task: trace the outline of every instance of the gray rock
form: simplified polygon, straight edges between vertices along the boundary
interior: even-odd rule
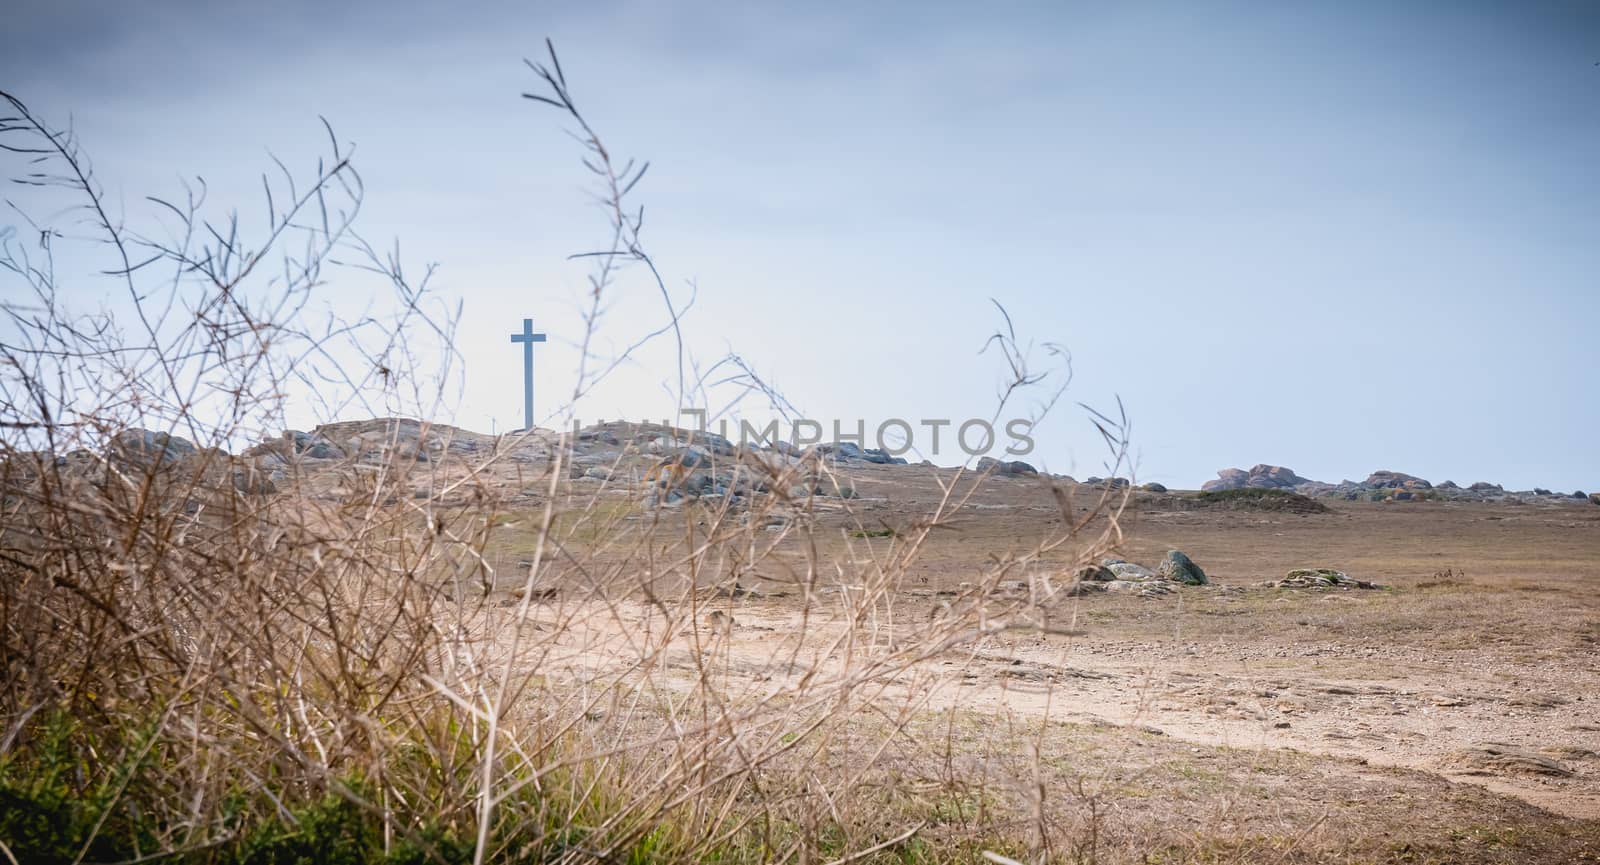
[[[612,430],[601,427],[593,427],[580,430],[575,437],[577,442],[587,444],[600,444],[614,446],[619,446],[622,442]]]
[[[1270,581],[1264,585],[1281,588],[1347,588],[1370,589],[1381,588],[1377,584],[1352,578],[1341,571],[1323,568],[1295,569],[1288,572],[1283,580]]]
[[[1102,566],[1111,572],[1117,580],[1138,581],[1157,579],[1156,573],[1141,565],[1114,558],[1108,558],[1102,561]]]
[[[1257,488],[1291,488],[1300,484],[1307,483],[1308,479],[1300,477],[1292,470],[1285,467],[1262,464],[1257,464],[1249,470],[1246,486]]]
[[[1350,497],[1351,492],[1363,489],[1362,485],[1348,480],[1338,484],[1312,480],[1300,476],[1290,468],[1266,464],[1257,464],[1247,471],[1235,468],[1218,471],[1218,478],[1203,485],[1202,491],[1212,492],[1246,488],[1290,490],[1308,496]]]
[[[296,430],[290,430],[284,432],[284,438],[288,440],[294,453],[305,458],[314,459],[338,459],[344,455],[341,449],[328,440],[320,436]]]
[[[651,454],[668,454],[675,453],[685,448],[694,448],[704,452],[719,455],[726,455],[734,453],[734,447],[728,439],[720,435],[706,431],[681,430],[672,434],[646,435],[639,436],[641,451]],[[756,443],[752,442],[751,449],[756,449]]]
[[[1469,490],[1475,492],[1498,493],[1505,492],[1500,485],[1487,482],[1475,482],[1468,487]]]
[[[1170,550],[1157,570],[1157,574],[1160,578],[1188,585],[1205,585],[1208,581],[1205,572],[1185,554],[1177,550]]]
[[[697,446],[691,446],[678,455],[677,461],[687,467],[700,467],[708,465],[711,461],[711,454]]]
[[[903,465],[907,464],[907,460],[903,458],[892,455],[882,449],[868,448],[863,450],[864,458],[867,462],[886,465]]]
[[[990,473],[994,475],[1018,477],[1033,477],[1038,475],[1037,469],[1029,463],[1022,461],[1004,461],[985,456],[980,458],[976,464],[975,470],[981,473]]]
[[[660,482],[683,473],[682,470],[703,468],[709,465],[711,458],[707,452],[697,447],[687,447],[656,462],[650,474]]]
[[[1216,480],[1206,482],[1202,487],[1202,491],[1218,491],[1244,488],[1289,489],[1302,485],[1318,483],[1299,476],[1291,469],[1285,467],[1266,464],[1257,464],[1247,471],[1235,468],[1221,469]]]
[[[843,460],[866,461],[866,453],[861,447],[852,442],[842,441],[838,442],[827,442],[819,444],[814,447],[814,452],[822,456],[836,461]]]
[[[1168,492],[1168,488],[1161,484],[1156,482],[1151,482],[1142,485],[1141,489],[1148,492],[1157,493],[1164,493]]]
[[[694,444],[707,450],[716,455],[725,456],[735,454],[736,446],[727,437],[708,431],[694,431],[693,436]]]
[[[194,444],[185,439],[165,433],[136,428],[122,431],[113,438],[111,450],[124,459],[141,464],[169,465],[195,453],[197,449]]]
[[[1432,484],[1425,480],[1405,473],[1383,470],[1372,473],[1363,483],[1364,487],[1375,489],[1432,489]]]
[[[1588,498],[1591,503],[1596,505],[1600,505],[1600,493],[1590,493]]]
[[[1242,488],[1248,485],[1249,473],[1241,469],[1233,468],[1219,470],[1217,479],[1205,482],[1202,486],[1202,491],[1216,491]]]
[[[584,474],[585,477],[602,481],[607,481],[611,479],[611,472],[609,468],[602,466],[592,466],[585,469]]]
[[[1489,775],[1502,775],[1506,774],[1563,777],[1568,777],[1575,774],[1573,769],[1556,759],[1510,744],[1489,742],[1456,751],[1450,757],[1448,761],[1466,774]]]

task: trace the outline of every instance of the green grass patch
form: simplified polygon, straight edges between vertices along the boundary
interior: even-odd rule
[[[887,538],[897,536],[896,529],[886,527],[881,529],[867,529],[857,530],[850,532],[850,537],[859,539],[876,538]]]
[[[1324,504],[1301,494],[1289,490],[1247,487],[1236,489],[1201,491],[1193,500],[1201,507],[1211,507],[1227,509],[1283,511],[1302,513],[1323,513],[1329,510]]]
[[[1282,500],[1297,496],[1294,492],[1282,489],[1245,487],[1246,488],[1205,491],[1200,492],[1197,497],[1200,501],[1218,502],[1272,500]]]
[[[462,775],[436,763],[439,742],[401,741],[382,770],[411,793],[404,803],[353,769],[325,780],[286,772],[263,779],[229,771],[224,791],[208,790],[202,809],[191,816],[192,789],[174,784],[188,755],[182,743],[158,734],[157,713],[144,725],[100,728],[64,711],[31,720],[18,745],[0,759],[0,841],[15,861],[32,865],[148,861],[218,865],[414,865],[473,862],[476,838],[475,810],[462,795]],[[585,860],[637,865],[662,862],[760,865],[791,843],[824,860],[847,856],[862,840],[829,823],[795,823],[782,818],[739,828],[736,816],[698,813],[692,804],[659,810],[635,797],[633,767],[618,761],[602,769],[590,763],[541,774],[539,785],[527,777],[501,776],[497,788],[517,790],[498,802],[487,848],[488,862],[540,864],[569,861],[580,851]],[[912,838],[857,861],[871,864],[949,861],[946,850]],[[470,730],[450,726],[433,734],[459,738],[462,748],[471,747]],[[906,818],[926,823],[939,809],[923,806]]]

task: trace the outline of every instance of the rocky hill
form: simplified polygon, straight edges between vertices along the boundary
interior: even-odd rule
[[[1363,481],[1344,480],[1336,484],[1306,479],[1287,467],[1259,464],[1248,470],[1233,468],[1219,470],[1217,479],[1205,483],[1201,489],[1208,492],[1254,488],[1289,490],[1306,496],[1348,500],[1387,501],[1427,500],[1520,502],[1537,499],[1592,499],[1582,491],[1562,493],[1540,488],[1523,491],[1507,491],[1502,485],[1486,482],[1476,482],[1464,487],[1448,479],[1437,484],[1410,474],[1389,470],[1374,471]]]
[[[903,458],[848,442],[815,444],[804,448],[782,441],[743,447],[716,433],[648,423],[610,422],[562,433],[546,429],[495,436],[404,418],[381,418],[320,425],[309,432],[292,429],[233,455],[221,449],[200,447],[176,435],[139,429],[126,430],[114,436],[101,456],[82,450],[63,455],[34,454],[38,465],[84,472],[105,461],[163,464],[204,461],[210,471],[231,471],[238,490],[251,493],[269,493],[292,477],[315,475],[340,466],[479,464],[493,460],[542,474],[559,461],[568,479],[653,488],[650,503],[670,506],[689,498],[739,496],[769,491],[764,484],[790,467],[804,466],[802,486],[788,492],[851,497],[852,486],[823,480],[841,467],[897,469],[908,464]],[[1515,504],[1539,500],[1588,499],[1600,505],[1600,494],[1560,493],[1544,489],[1509,491],[1497,483],[1478,482],[1463,486],[1448,480],[1436,484],[1414,475],[1390,470],[1375,471],[1361,481],[1324,482],[1305,478],[1286,467],[1259,463],[1249,469],[1226,468],[1201,488],[1207,494],[1252,490],[1349,501],[1485,501]],[[1070,484],[1080,483],[1067,475],[1048,476],[1026,462],[984,458],[976,462],[976,470],[1004,479],[1052,478]],[[1126,478],[1092,478],[1082,483],[1108,491],[1132,486]],[[1146,484],[1138,490],[1149,497],[1168,493],[1160,484]],[[1193,499],[1169,496],[1176,506]]]

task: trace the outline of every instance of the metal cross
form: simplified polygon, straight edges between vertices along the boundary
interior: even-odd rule
[[[533,403],[533,343],[546,341],[546,333],[533,333],[533,323],[531,318],[524,318],[522,333],[512,333],[511,338],[512,343],[523,343],[524,377],[524,396],[525,430],[532,430],[534,426]]]

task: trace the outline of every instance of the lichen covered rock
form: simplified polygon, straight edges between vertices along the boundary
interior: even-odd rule
[[[1204,585],[1209,582],[1203,570],[1181,551],[1170,550],[1157,570],[1159,578],[1187,585]]]

